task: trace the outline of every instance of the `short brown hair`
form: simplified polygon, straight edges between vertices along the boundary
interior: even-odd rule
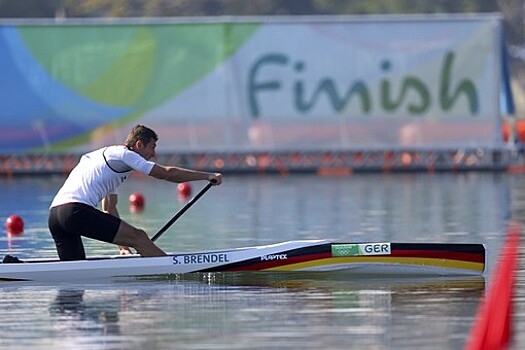
[[[150,143],[152,141],[158,141],[158,135],[151,129],[143,125],[136,125],[129,133],[125,142],[125,146],[131,147],[139,140],[146,144]]]

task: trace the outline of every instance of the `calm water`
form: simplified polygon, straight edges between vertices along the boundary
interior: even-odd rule
[[[149,349],[319,349],[399,349],[412,348],[461,349],[467,339],[477,307],[499,253],[509,218],[525,223],[525,176],[484,173],[464,174],[423,174],[355,175],[351,177],[319,177],[311,175],[226,177],[224,184],[207,192],[157,243],[167,251],[228,248],[298,239],[333,239],[341,241],[483,242],[488,250],[488,270],[485,278],[443,279],[383,279],[369,280],[340,276],[240,274],[199,274],[168,280],[111,284],[0,286],[0,348]],[[37,178],[0,179],[0,218],[4,221],[11,213],[24,217],[26,229],[21,237],[0,236],[0,254],[12,254],[22,257],[57,257],[47,228],[47,207],[64,178]],[[122,217],[154,234],[185,202],[177,198],[176,185],[145,179],[130,179],[121,189],[119,208]],[[516,297],[516,343],[524,345],[525,273],[521,260]],[[139,214],[129,213],[127,198],[133,192],[140,192],[146,197],[146,210]],[[117,251],[109,245],[86,240],[88,255],[110,255]],[[193,183],[195,195],[205,184]]]

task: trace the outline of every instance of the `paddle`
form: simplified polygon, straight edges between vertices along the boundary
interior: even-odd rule
[[[194,197],[180,210],[155,234],[151,240],[154,242],[181,216],[201,197],[203,196],[205,192],[209,190],[214,184],[217,180],[212,180]]]

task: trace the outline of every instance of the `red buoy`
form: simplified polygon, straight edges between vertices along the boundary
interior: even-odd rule
[[[136,193],[132,193],[129,197],[129,201],[130,211],[134,213],[136,212],[140,212],[144,209],[145,201],[145,200],[142,194],[135,192]]]
[[[177,187],[178,191],[178,194],[182,197],[186,197],[190,196],[192,191],[191,186],[189,183],[179,183]]]
[[[6,221],[6,230],[8,234],[13,235],[18,235],[22,233],[24,229],[24,223],[21,217],[17,215],[10,215]]]

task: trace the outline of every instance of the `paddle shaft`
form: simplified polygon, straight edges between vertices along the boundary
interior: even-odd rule
[[[151,240],[154,242],[181,216],[201,197],[203,196],[205,192],[209,190],[213,185],[214,184],[211,180],[198,194],[194,197],[178,212],[155,234]]]

